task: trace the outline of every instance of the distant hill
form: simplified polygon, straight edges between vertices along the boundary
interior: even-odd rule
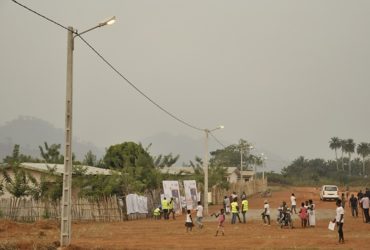
[[[40,152],[38,146],[43,145],[46,141],[49,145],[54,144],[61,144],[62,148],[61,153],[64,154],[64,129],[56,128],[51,124],[39,118],[22,116],[11,121],[0,127],[0,163],[4,157],[11,154],[15,144],[19,144],[21,153],[27,155],[40,158]],[[90,150],[99,158],[104,154],[104,150],[90,143],[78,141],[76,138],[73,138],[73,152],[75,153],[78,160],[83,160],[85,154]]]

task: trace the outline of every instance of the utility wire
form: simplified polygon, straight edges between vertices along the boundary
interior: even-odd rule
[[[189,127],[199,131],[204,131],[204,129],[195,126],[189,123],[178,117],[160,105],[152,99],[137,87],[129,80],[119,71],[106,59],[89,43],[81,36],[76,32],[78,31],[71,30],[67,27],[41,14],[20,3],[15,0],[11,0],[15,3],[33,13],[51,22],[60,27],[72,32],[84,42],[97,56],[102,60],[115,72],[140,94],[144,97],[150,102],[165,113],[174,119],[183,124]]]
[[[179,122],[187,126],[196,130],[203,131],[205,130],[191,124],[176,116],[164,108],[148,96],[142,91],[137,87],[129,80],[119,71],[100,53],[89,43],[81,36],[78,36],[101,60],[102,60],[115,72],[122,78],[132,87],[150,102],[165,113]]]
[[[15,0],[11,0],[15,3],[31,12],[49,21],[50,22],[51,22],[62,28],[67,29],[65,30],[71,31],[76,34],[78,34],[75,31],[71,30],[67,27],[47,17],[35,11],[24,5],[20,3]]]
[[[209,133],[217,143],[221,145],[225,150],[226,146],[218,140],[212,132],[209,132]]]

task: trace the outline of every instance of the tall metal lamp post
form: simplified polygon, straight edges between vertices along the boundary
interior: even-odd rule
[[[213,131],[224,128],[225,127],[221,125],[211,130],[207,129],[204,129],[205,135],[205,147],[204,164],[203,162],[204,168],[204,215],[208,215],[208,153],[209,155],[208,146],[208,141],[209,133],[211,133]]]
[[[264,183],[264,175],[265,169],[264,171],[265,166],[265,162],[268,158],[263,154],[265,153],[261,153],[262,165],[263,170],[262,175],[262,179]]]
[[[73,58],[74,42],[74,38],[97,28],[113,24],[115,21],[115,17],[113,17],[103,22],[102,22],[95,26],[80,33],[72,27],[68,27],[67,50],[67,69],[66,92],[66,99],[65,122],[65,150],[64,163],[63,186],[62,196],[61,227],[61,246],[68,246],[71,242],[71,208],[72,168],[72,118],[73,78]]]

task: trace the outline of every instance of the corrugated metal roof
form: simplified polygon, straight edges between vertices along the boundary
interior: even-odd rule
[[[64,164],[56,164],[36,163],[22,163],[21,162],[20,167],[27,169],[34,170],[34,171],[47,172],[49,171],[48,167],[51,168],[55,168],[56,173],[61,174],[65,173],[64,172]],[[83,168],[87,170],[85,175],[95,175],[99,174],[102,175],[112,175],[112,171],[108,169],[104,169],[90,166],[82,166]]]
[[[161,173],[175,174],[179,174],[181,171],[184,175],[188,174],[192,174],[194,173],[194,169],[191,167],[180,167],[172,166],[170,167],[165,167],[161,169],[160,170]]]

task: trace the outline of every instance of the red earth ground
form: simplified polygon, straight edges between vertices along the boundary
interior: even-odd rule
[[[250,210],[246,224],[239,224],[231,225],[228,217],[225,227],[225,236],[214,237],[217,226],[216,218],[212,217],[205,218],[203,229],[193,228],[192,233],[186,233],[184,225],[184,215],[176,217],[176,220],[140,220],[108,223],[86,222],[73,222],[72,227],[72,244],[66,249],[357,249],[370,249],[370,224],[363,223],[361,213],[358,218],[352,218],[348,206],[346,210],[344,229],[345,244],[337,244],[338,236],[336,231],[327,230],[329,220],[335,217],[335,202],[323,202],[318,199],[318,191],[314,188],[307,188],[297,187],[277,190],[272,193],[272,197],[268,198],[272,213],[272,226],[264,226],[259,216],[262,211],[263,203],[265,198],[259,197],[249,197]],[[60,231],[58,222],[49,220],[41,221],[34,223],[19,223],[1,220],[0,225],[0,249],[55,249],[58,244]],[[299,203],[304,200],[313,199],[316,204],[318,221],[316,227],[301,229],[299,218],[294,215],[295,229],[282,229],[277,226],[275,212],[282,200],[289,201],[291,192],[294,192]],[[210,206],[210,212],[217,211],[221,206]]]

